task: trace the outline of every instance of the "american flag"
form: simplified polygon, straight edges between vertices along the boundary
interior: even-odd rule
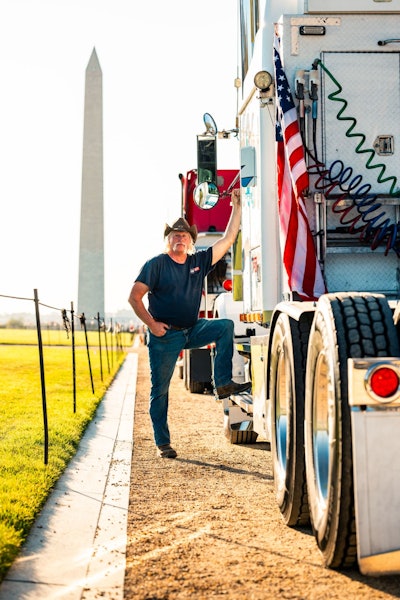
[[[283,261],[288,278],[288,282],[290,290],[297,293],[302,300],[315,300],[326,291],[325,285],[317,258],[314,243],[307,216],[303,195],[308,186],[308,177],[304,154],[304,150],[299,128],[296,109],[293,100],[289,84],[283,69],[280,54],[280,38],[275,35],[274,48],[274,61],[275,69],[277,117],[276,126],[277,156],[277,176],[281,245],[283,256]]]

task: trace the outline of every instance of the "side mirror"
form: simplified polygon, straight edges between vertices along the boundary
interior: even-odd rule
[[[217,184],[217,139],[215,135],[199,135],[197,138],[197,181],[199,185],[205,182],[210,183]]]
[[[194,200],[197,206],[203,209],[210,209],[214,207],[217,203],[220,197],[219,192],[217,186],[213,183],[203,182],[196,186],[194,193]]]
[[[197,135],[197,186],[194,192],[194,201],[201,209],[211,209],[216,205],[220,197],[219,191],[217,185],[217,126],[213,118],[209,113],[204,113],[203,120],[206,127],[206,132],[202,135]]]

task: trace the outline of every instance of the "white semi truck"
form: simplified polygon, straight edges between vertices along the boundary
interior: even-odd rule
[[[311,524],[325,565],[334,569],[357,565],[364,575],[400,574],[400,346],[399,341],[400,251],[399,220],[400,186],[400,0],[239,0],[240,61],[238,81],[238,127],[241,173],[244,322],[257,324],[257,331],[239,349],[251,360],[252,395],[233,396],[224,403],[225,429],[232,442],[254,442],[258,436],[270,441],[277,503],[287,526]]]

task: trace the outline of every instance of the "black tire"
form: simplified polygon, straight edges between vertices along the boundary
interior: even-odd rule
[[[348,383],[347,358],[390,356],[399,356],[399,344],[391,310],[385,297],[380,295],[351,293],[345,294],[327,294],[319,299],[310,335],[306,373],[305,417],[305,449],[308,496],[311,521],[316,540],[326,566],[333,568],[352,567],[356,562],[356,532],[354,508],[352,445],[350,413],[348,402]]]
[[[191,393],[203,394],[205,389],[205,385],[204,382],[190,381],[189,382],[189,389]]]
[[[251,444],[256,442],[258,435],[252,428],[252,422],[249,421],[244,423],[230,424],[228,415],[224,415],[224,434],[228,441],[232,444]]]
[[[304,401],[306,353],[312,315],[304,315],[304,320],[297,322],[281,312],[274,327],[271,347],[270,370],[271,428],[271,448],[275,490],[277,502],[285,524],[291,526],[303,526],[309,524],[309,516],[305,469],[304,444]]]

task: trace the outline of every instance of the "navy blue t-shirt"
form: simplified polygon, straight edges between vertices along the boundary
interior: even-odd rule
[[[190,327],[194,325],[198,318],[205,276],[212,270],[212,247],[205,250],[200,250],[192,255],[188,255],[185,264],[176,263],[168,254],[161,254],[147,261],[141,270],[136,280],[143,283],[149,287],[148,299],[149,303],[149,311],[153,318],[162,322],[179,327]]]

